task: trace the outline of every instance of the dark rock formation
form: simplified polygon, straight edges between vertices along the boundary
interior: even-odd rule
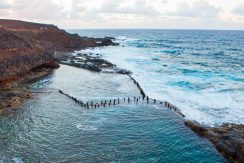
[[[58,52],[72,52],[75,50],[79,50],[83,48],[101,46],[118,45],[112,42],[111,38],[95,38],[81,37],[76,34],[70,34],[64,31],[53,25],[42,24],[26,22],[22,21],[0,19],[0,23],[1,27],[0,31],[0,84],[2,86],[11,81],[17,80],[21,77],[30,72],[34,69],[41,68],[57,68],[58,66],[56,61],[56,57],[60,59]]]
[[[194,131],[200,135],[206,137],[215,145],[219,152],[223,154],[226,158],[232,162],[236,162],[240,163],[244,162],[244,125],[228,124],[218,127],[206,127],[201,125],[196,122],[188,121],[184,123],[188,126]]]
[[[13,88],[20,82],[28,82],[42,77],[50,73],[52,69],[59,67],[58,61],[59,61],[68,56],[69,52],[73,52],[75,50],[79,50],[83,48],[91,47],[116,45],[118,44],[112,42],[112,38],[95,38],[81,37],[76,34],[71,34],[59,29],[58,27],[53,25],[33,23],[21,21],[0,19],[0,93],[0,111],[1,113],[3,108],[13,107],[17,106],[25,100],[25,91],[21,92],[19,88],[17,94]],[[100,67],[89,67],[86,69],[91,69],[94,71],[100,71]],[[98,59],[93,61],[99,65]],[[6,91],[6,88],[11,89],[11,91]]]
[[[9,109],[18,108],[26,99],[30,99],[31,98],[31,94],[26,90],[20,89],[17,89],[13,90],[0,90],[0,115],[4,113],[8,112],[8,107]]]
[[[95,72],[99,72],[103,71],[104,72],[124,74],[130,74],[132,73],[128,70],[118,68],[117,66],[103,59],[98,55],[88,54],[84,54],[78,53],[77,56],[70,56],[65,58],[61,63],[68,65],[77,67],[89,70]]]

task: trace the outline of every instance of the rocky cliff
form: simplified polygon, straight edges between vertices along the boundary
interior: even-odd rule
[[[11,81],[15,81],[27,74],[38,68],[54,68],[59,67],[55,60],[55,56],[56,52],[70,52],[84,48],[89,47],[115,45],[110,38],[93,38],[81,37],[76,34],[71,34],[64,31],[53,25],[33,23],[21,21],[13,20],[6,20],[0,19],[0,85],[2,86],[7,84]]]
[[[27,99],[31,97],[31,93],[15,86],[19,83],[38,79],[50,73],[55,68],[59,67],[58,61],[62,60],[62,58],[67,57],[68,52],[72,52],[84,48],[91,47],[115,45],[110,38],[93,38],[81,37],[76,34],[71,34],[64,31],[53,25],[33,23],[15,20],[8,20],[0,19],[0,114],[3,114],[7,111],[18,107]]]

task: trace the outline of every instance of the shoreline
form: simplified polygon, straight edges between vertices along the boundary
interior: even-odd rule
[[[211,141],[215,146],[218,151],[229,161],[234,163],[239,162],[243,162],[244,160],[244,125],[242,124],[224,124],[218,127],[211,127],[203,126],[197,122],[186,120],[185,125],[192,129],[192,130],[200,136],[205,137]]]
[[[5,87],[0,89],[0,115],[8,114],[9,111],[17,109],[22,106],[23,103],[27,100],[33,98],[33,96],[31,92],[28,89],[20,87],[21,84],[24,84],[39,80],[49,75],[53,72],[53,69],[49,68],[40,68],[35,71],[32,71],[28,73],[24,76],[20,77],[17,81],[11,81],[7,87],[5,84]]]
[[[185,115],[181,113],[180,109],[175,106],[172,104],[166,101],[165,103],[165,107],[169,109],[182,117],[185,125],[195,132],[195,133],[201,137],[204,137],[211,141],[216,148],[225,158],[231,162],[243,162],[244,160],[244,129],[244,125],[240,124],[224,124],[220,126],[216,127],[203,126],[197,122],[192,121],[185,119]],[[143,90],[138,82],[128,74],[126,74],[132,81],[135,85],[139,91],[142,96],[142,98],[144,94],[146,97],[146,93]],[[68,66],[78,67],[79,68],[86,69],[92,72],[97,72],[89,69],[69,64]]]
[[[43,35],[38,35],[39,39],[44,42],[41,44],[31,45],[30,40],[26,42],[26,33],[21,38],[15,30],[16,29],[6,29],[0,31],[2,35],[6,37],[7,41],[9,41],[11,45],[3,43],[4,47],[0,52],[4,57],[0,59],[0,72],[7,72],[1,74],[0,83],[7,84],[0,91],[0,115],[12,109],[17,109],[27,100],[32,98],[32,94],[27,90],[19,87],[19,83],[26,83],[40,79],[47,75],[49,75],[54,69],[59,67],[57,60],[62,63],[64,61],[68,59],[72,59],[67,53],[77,50],[90,47],[96,47],[113,45],[117,45],[111,41],[114,38],[103,38],[101,39],[82,37],[75,35],[68,34],[54,26],[44,25],[40,26],[47,26],[51,30],[43,31],[38,31]],[[243,141],[244,125],[230,124],[217,127],[209,127],[200,125],[196,122],[185,120],[185,125],[191,128],[196,133],[209,139],[213,143],[220,153],[224,155],[230,162],[244,162],[244,146]],[[123,69],[119,69],[113,64],[105,60],[87,55],[79,56],[87,59],[83,60],[79,60],[78,65],[74,57],[68,65],[86,69],[95,72],[115,73],[126,74],[130,77],[131,72]],[[47,34],[54,34],[55,38],[53,41],[48,44],[44,43],[49,38]],[[63,43],[68,43],[66,42],[59,42],[58,39],[64,39],[72,42],[69,47],[65,48]],[[134,82],[142,94],[146,95],[140,86],[139,83],[134,80]],[[33,27],[35,30],[39,29],[40,25]],[[61,38],[60,34],[65,34],[65,38]],[[28,23],[27,22],[26,26],[33,25]],[[32,39],[36,39],[34,33]],[[58,46],[54,43],[61,43]],[[41,49],[37,48],[39,46],[43,47]],[[92,67],[89,63],[93,63]],[[28,59],[28,62],[24,61]],[[17,62],[19,65],[15,65]]]
[[[0,45],[0,92],[1,90],[0,98],[5,100],[0,100],[0,112],[4,112],[5,109],[16,108],[20,106],[24,102],[24,98],[27,90],[23,89],[24,93],[19,93],[22,89],[18,86],[22,83],[26,83],[37,80],[51,73],[53,69],[59,68],[59,63],[65,58],[70,55],[71,52],[89,47],[113,46],[118,45],[113,42],[111,37],[99,38],[95,38],[81,37],[76,34],[70,34],[54,25],[34,23],[16,20],[0,19],[1,28],[0,29],[0,38],[1,36]],[[32,95],[29,93],[28,97]]]
[[[227,159],[232,162],[238,162],[242,161],[242,153],[243,149],[242,144],[235,146],[238,143],[242,142],[242,136],[241,138],[242,132],[237,131],[233,134],[226,132],[222,132],[225,131],[232,131],[238,129],[236,126],[240,126],[240,131],[244,131],[244,125],[234,125],[226,126],[225,125],[224,130],[222,126],[218,127],[211,127],[203,126],[195,122],[184,119],[184,116],[180,116],[183,117],[184,124],[193,130],[194,132],[200,136],[204,137],[211,141],[219,152]],[[21,97],[22,101],[20,102],[23,102],[17,106],[21,106],[24,101],[32,98],[32,96],[29,96],[30,92],[28,92],[26,97],[22,95],[24,94],[20,94],[19,97]],[[236,136],[238,136],[241,142],[235,142],[235,144],[230,143],[236,140]],[[180,115],[177,111],[170,109],[172,111]],[[238,150],[233,150],[234,147],[238,148]],[[49,75],[52,71],[51,69],[50,73],[49,73],[44,76]],[[45,76],[40,77],[38,78],[40,79]],[[71,65],[67,65],[71,67],[72,67]],[[93,72],[95,71],[87,70]],[[16,96],[17,92],[16,94],[13,96]],[[75,66],[73,66],[73,67],[77,67]],[[218,135],[215,134],[218,133]],[[21,92],[23,91],[22,89]],[[1,116],[1,111],[0,114]]]

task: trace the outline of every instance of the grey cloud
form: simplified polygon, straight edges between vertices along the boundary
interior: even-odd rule
[[[87,8],[83,6],[82,5],[82,4],[77,3],[74,1],[72,1],[72,6],[70,11],[67,11],[67,15],[68,19],[72,19],[79,18],[83,15],[84,15],[85,12],[87,12]]]
[[[83,2],[85,2],[86,1],[76,0],[72,0],[72,5],[71,10],[67,12],[68,18],[69,20],[73,20],[78,19],[78,20],[90,22],[102,20],[103,18],[99,13],[95,12],[97,10],[94,8],[88,8],[84,6]]]
[[[118,5],[124,1],[120,1],[118,4],[118,1],[111,0],[107,0],[98,10],[98,12],[103,13],[123,14],[132,14],[149,15],[158,15],[159,13],[154,7],[150,5],[146,5],[145,1],[143,0],[136,0],[134,4],[130,7],[125,7]]]
[[[244,4],[240,4],[240,5],[235,7],[232,11],[232,13],[242,15],[244,16]]]
[[[168,0],[161,0],[161,3],[168,3],[170,1]]]
[[[180,4],[178,9],[174,12],[170,13],[167,14],[169,15],[175,16],[190,17],[208,17],[210,18],[215,17],[219,14],[220,10],[220,9],[213,6],[206,1],[202,0],[200,0],[195,2],[194,2],[192,6],[190,6],[186,3],[184,3]]]

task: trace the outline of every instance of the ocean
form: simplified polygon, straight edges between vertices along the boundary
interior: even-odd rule
[[[130,30],[118,30],[66,30],[71,33],[77,33],[81,36],[96,37],[106,37],[104,36],[114,37],[116,42],[120,44],[119,46],[96,48],[82,50],[83,53],[98,53],[105,59],[115,64],[119,67],[132,71],[132,75],[140,84],[145,91],[150,97],[162,100],[166,100],[179,107],[187,119],[194,120],[205,125],[212,126],[218,126],[224,123],[229,123],[244,124],[244,31],[228,31],[206,30]]]
[[[5,116],[0,116],[0,163],[57,162],[178,162],[190,162],[194,163],[205,162],[223,163],[227,161],[207,138],[199,136],[184,124],[184,119],[176,113],[160,104],[146,104],[142,99],[138,102],[124,103],[104,107],[87,109],[76,103],[71,99],[59,93],[59,89],[83,102],[92,101],[100,102],[106,100],[128,97],[141,97],[139,90],[127,75],[112,73],[99,73],[61,64],[60,68],[55,70],[52,74],[32,83],[22,85],[33,93],[33,98],[26,101],[21,108],[14,111]],[[244,80],[243,71],[244,33],[240,31],[201,31],[179,30],[67,30],[73,33],[77,33],[83,36],[96,37],[113,36],[120,46],[94,48],[78,51],[74,53],[90,53],[99,54],[105,59],[117,65],[121,68],[130,70],[134,78],[140,83],[146,94],[153,98],[169,101],[180,108],[185,115],[187,119],[191,119],[210,126],[216,126],[226,122],[243,124],[244,120]]]

